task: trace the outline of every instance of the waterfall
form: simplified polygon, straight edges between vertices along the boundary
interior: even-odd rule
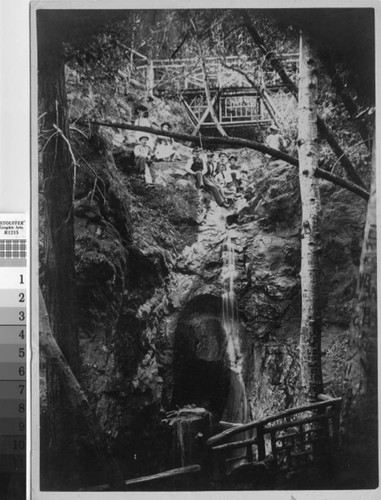
[[[223,246],[223,263],[222,280],[223,284],[222,305],[222,324],[225,331],[227,342],[227,353],[230,370],[230,387],[227,405],[222,419],[230,422],[243,423],[248,420],[248,409],[246,393],[243,377],[243,359],[239,334],[239,327],[237,302],[234,290],[234,280],[237,274],[235,263],[235,245],[229,229]]]

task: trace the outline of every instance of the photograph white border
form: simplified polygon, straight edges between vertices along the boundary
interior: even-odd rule
[[[32,401],[28,408],[32,416],[31,443],[31,474],[27,479],[29,483],[32,478],[31,500],[78,499],[99,499],[104,497],[108,499],[143,498],[151,497],[159,498],[184,498],[194,494],[199,498],[219,498],[233,494],[228,492],[159,492],[155,493],[121,492],[113,493],[39,492],[39,396],[38,334],[38,225],[36,218],[38,213],[37,180],[37,129],[36,125],[37,109],[36,93],[37,87],[35,22],[29,25],[30,4],[28,0],[0,0],[1,22],[1,55],[0,104],[1,127],[0,144],[0,212],[28,212],[31,200],[32,252],[32,300],[31,304],[32,346],[29,356],[33,353],[31,378]],[[125,8],[154,9],[205,8],[205,1],[182,2],[168,1],[125,1],[71,0],[53,1],[46,0],[39,2],[33,2],[31,9],[32,18],[36,8],[65,9],[121,9]],[[376,56],[377,66],[376,77],[377,103],[380,102],[380,1],[280,1],[262,0],[254,2],[242,0],[236,8],[291,8],[374,7],[376,23]],[[284,498],[332,499],[336,498],[357,499],[361,496],[368,499],[379,498],[380,490],[334,491],[312,491],[234,492],[234,497],[251,498],[253,494],[261,499]],[[207,8],[232,8],[231,1],[219,1],[209,0]],[[377,113],[377,130],[381,130],[379,113]],[[30,69],[32,78],[31,94],[29,93]],[[377,134],[377,151],[380,146],[380,134]],[[29,174],[29,165],[32,157],[31,178]],[[380,216],[380,205],[376,212]],[[31,143],[29,125],[31,124]],[[31,57],[29,66],[29,53]]]

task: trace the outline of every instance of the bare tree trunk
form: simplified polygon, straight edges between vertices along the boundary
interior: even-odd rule
[[[378,475],[378,401],[377,336],[377,241],[376,208],[376,160],[375,149],[373,146],[371,191],[368,205],[367,216],[356,293],[354,310],[349,335],[349,342],[347,354],[343,414],[344,443],[350,465],[349,470],[354,469],[360,483],[359,487],[372,488],[377,487]]]
[[[318,163],[317,120],[317,73],[316,62],[309,43],[305,36],[301,33],[300,44],[300,75],[299,98],[299,173],[302,207],[302,246],[301,269],[302,311],[300,342],[300,357],[303,397],[310,402],[316,401],[318,394],[322,392],[321,349],[321,315],[320,292],[321,254],[320,225],[321,211],[319,188],[315,173]]]
[[[154,70],[152,53],[152,49],[150,48],[148,49],[147,70],[147,79],[146,83],[147,89],[147,97],[153,97],[153,90],[155,86],[155,77]]]
[[[54,337],[50,326],[48,314],[43,296],[40,289],[39,296],[39,322],[40,346],[41,350],[52,365],[64,388],[72,411],[78,414],[83,419],[92,439],[92,445],[94,449],[99,463],[104,474],[104,480],[108,482],[114,488],[123,487],[123,479],[119,470],[119,466],[110,451],[101,429],[93,414],[92,410],[87,399],[71,369],[67,362]]]
[[[42,153],[40,165],[42,176],[46,262],[43,279],[43,286],[54,336],[73,372],[77,375],[79,368],[79,359],[78,338],[75,325],[74,304],[74,230],[72,201],[73,191],[73,170],[68,146],[69,130],[66,111],[65,75],[61,43],[55,35],[51,26],[44,22],[42,33],[52,33],[51,37],[39,39],[38,55],[39,63],[38,85],[40,112],[42,116],[40,123]],[[71,467],[68,462],[64,473],[62,465],[63,450],[68,450],[66,456],[73,456],[75,420],[65,398],[65,390],[49,358],[46,365],[47,399],[47,420],[43,432],[47,434],[49,446],[41,452],[44,459],[41,478],[41,487],[51,486],[58,477],[55,472],[59,469],[66,487],[70,487],[71,478],[75,484],[75,466]]]
[[[39,100],[42,114],[44,113],[40,127],[43,132],[43,138],[41,158],[41,166],[43,178],[46,245],[47,263],[45,288],[46,288],[47,305],[55,337],[74,373],[78,373],[79,363],[78,341],[74,318],[74,221],[72,204],[73,196],[73,171],[68,144],[55,127],[61,130],[64,136],[69,140],[69,128],[67,118],[64,65],[59,46],[50,49],[43,54],[39,63]]]

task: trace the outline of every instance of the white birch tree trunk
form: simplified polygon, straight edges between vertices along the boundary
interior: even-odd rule
[[[350,326],[346,365],[343,412],[343,427],[344,437],[343,442],[346,452],[346,458],[349,464],[348,469],[362,481],[359,487],[373,488],[377,486],[378,469],[377,465],[378,451],[378,413],[377,322],[377,232],[376,193],[376,160],[375,149],[373,146],[372,165],[372,176],[370,197],[368,203],[367,215],[358,278],[354,309]]]
[[[302,398],[307,401],[316,401],[318,394],[322,392],[321,348],[321,317],[320,294],[321,258],[321,246],[320,231],[321,209],[318,179],[314,176],[318,163],[317,122],[317,98],[318,94],[317,65],[312,52],[309,40],[302,33],[300,39],[300,75],[298,108],[299,112],[299,173],[302,207],[301,274],[302,310],[299,353],[300,357],[302,388]]]

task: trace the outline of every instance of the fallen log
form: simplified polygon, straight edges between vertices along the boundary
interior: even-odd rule
[[[294,166],[300,165],[298,159],[278,150],[270,148],[261,143],[247,139],[228,137],[221,137],[195,136],[188,134],[172,132],[168,132],[157,128],[139,126],[121,122],[114,122],[94,120],[90,123],[99,126],[146,132],[151,134],[171,137],[178,140],[187,141],[201,146],[206,144],[211,145],[221,145],[227,147],[241,147],[255,150],[269,155],[278,160],[282,160]],[[366,200],[369,198],[369,193],[363,188],[354,183],[320,168],[317,168],[315,172],[316,176],[329,181],[352,192]],[[89,124],[83,122],[77,122],[87,126]]]
[[[190,475],[195,474],[201,471],[200,465],[191,465],[189,466],[183,467],[169,470],[159,473],[152,475],[135,478],[130,480],[126,480],[123,482],[125,489],[132,486],[146,485],[151,483],[155,484],[157,482],[169,479],[177,478]],[[80,491],[110,491],[110,486],[107,484],[103,484],[79,490]]]

